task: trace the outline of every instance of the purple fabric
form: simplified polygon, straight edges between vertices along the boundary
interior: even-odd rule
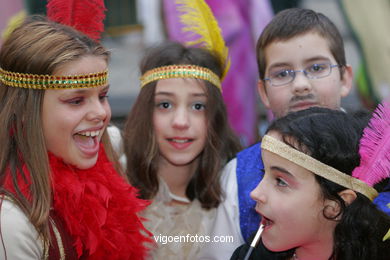
[[[1,37],[1,32],[6,28],[10,18],[12,18],[12,16],[16,14],[23,9],[23,1],[21,0],[3,0],[1,5],[0,12],[0,35]],[[0,36],[0,46],[1,46],[2,40]]]
[[[223,95],[227,108],[229,120],[232,127],[245,146],[253,144],[257,135],[256,131],[257,127],[257,93],[256,89],[258,76],[257,71],[255,48],[255,44],[260,33],[265,26],[271,19],[273,14],[271,6],[268,0],[222,0],[206,0],[218,22],[222,30],[223,36],[228,47],[231,61],[231,67],[223,82]],[[188,35],[184,35],[181,31],[181,26],[179,18],[175,8],[175,1],[171,0],[164,0],[163,4],[166,24],[169,39],[175,41],[184,42],[189,39]]]

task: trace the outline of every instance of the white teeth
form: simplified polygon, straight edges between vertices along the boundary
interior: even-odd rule
[[[188,142],[188,139],[183,140],[183,139],[180,140],[176,139],[172,139],[173,142],[180,143],[184,143]]]
[[[79,135],[88,136],[94,137],[99,135],[100,131],[87,131],[83,132],[80,132],[78,133]]]

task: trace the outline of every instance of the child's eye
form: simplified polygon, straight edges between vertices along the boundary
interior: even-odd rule
[[[66,102],[73,105],[78,105],[82,103],[84,99],[82,98],[75,98],[71,99],[66,101]]]
[[[107,95],[103,95],[105,96],[99,96],[99,99],[102,101],[108,99],[109,96]]]
[[[272,74],[272,78],[285,78],[290,76],[290,71],[288,70],[283,70],[276,72]]]
[[[196,103],[192,105],[192,108],[196,110],[201,110],[205,109],[205,105],[202,103]]]
[[[172,107],[172,105],[168,102],[161,102],[157,104],[157,107],[163,109],[168,109]]]
[[[280,178],[276,178],[276,182],[277,186],[283,187],[287,187],[288,185],[288,183],[284,181],[284,180]]]
[[[103,93],[102,93],[99,95],[99,99],[103,101],[104,100],[108,98],[110,96],[106,95],[109,93],[105,92]]]
[[[326,69],[327,65],[328,64],[313,64],[306,70],[310,73],[319,73]]]

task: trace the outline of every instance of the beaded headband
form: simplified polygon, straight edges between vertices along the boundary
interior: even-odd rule
[[[376,190],[368,185],[364,182],[360,180],[349,175],[343,173],[334,168],[323,163],[313,158],[306,154],[301,152],[274,138],[268,135],[265,135],[262,140],[261,144],[261,148],[267,150],[280,156],[322,177],[347,188],[355,191],[360,193],[364,195],[372,201],[379,194]]]
[[[151,82],[163,79],[180,78],[195,78],[204,80],[208,81],[218,88],[222,92],[221,85],[221,81],[219,77],[213,72],[209,69],[203,67],[192,65],[170,65],[168,66],[164,66],[152,69],[146,72],[142,75],[140,79],[141,83],[141,87],[143,87]]]
[[[4,70],[0,68],[0,82],[7,86],[23,88],[38,89],[70,89],[87,88],[96,87],[104,85],[108,82],[108,71],[106,70],[102,72],[81,75],[69,76],[46,75],[42,75],[23,73],[12,72]]]

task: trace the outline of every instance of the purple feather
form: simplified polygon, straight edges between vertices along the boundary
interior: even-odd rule
[[[363,136],[360,143],[359,153],[361,157],[360,165],[356,168],[354,170],[352,175],[357,178],[372,186],[378,183],[382,180],[390,177],[390,103],[386,102],[381,103],[383,104],[379,104],[372,117],[368,125],[364,130]]]

